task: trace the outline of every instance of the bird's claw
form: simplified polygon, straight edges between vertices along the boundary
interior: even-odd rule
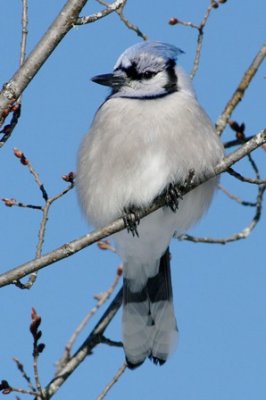
[[[165,192],[165,196],[166,206],[170,207],[170,209],[174,212],[176,212],[178,208],[180,198],[182,201],[184,195],[189,187],[192,185],[195,174],[195,171],[191,169],[188,175],[183,184],[178,187],[174,183],[170,183],[167,188]]]
[[[169,184],[166,190],[165,195],[166,206],[167,206],[174,212],[176,212],[178,208],[179,204],[179,199],[182,199],[182,191],[178,189],[172,184],[173,183]]]
[[[138,226],[140,222],[140,218],[138,210],[134,208],[129,208],[131,209],[124,209],[125,214],[124,214],[123,218],[125,226],[128,232],[132,234],[133,238],[135,236],[139,237],[137,226]]]

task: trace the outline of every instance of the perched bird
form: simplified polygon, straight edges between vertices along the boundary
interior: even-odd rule
[[[123,318],[122,316],[124,350],[129,368],[136,368],[149,356],[155,363],[164,364],[175,345],[178,331],[174,313],[170,268],[169,244],[174,233],[183,233],[202,216],[210,205],[217,183],[215,178],[201,185],[178,200],[174,185],[183,186],[193,170],[195,181],[211,171],[223,157],[223,147],[208,116],[198,103],[189,78],[177,64],[177,56],[183,52],[171,44],[153,41],[146,41],[128,48],[118,59],[112,73],[93,77],[92,81],[110,87],[112,91],[96,113],[89,132],[81,144],[78,162],[77,185],[80,202],[88,219],[96,228],[100,228],[124,215],[129,227],[138,235],[132,235],[125,230],[113,235],[124,266]],[[168,205],[143,218],[136,230],[127,217],[129,212],[137,215],[138,210],[150,205],[156,197],[164,193],[168,200]]]

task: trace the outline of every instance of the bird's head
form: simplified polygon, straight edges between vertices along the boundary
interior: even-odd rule
[[[179,85],[176,67],[177,56],[184,52],[173,45],[155,41],[145,41],[137,44],[127,49],[118,59],[114,67],[113,73],[95,76],[91,80],[97,83],[111,87],[113,97],[119,97],[145,99],[149,99],[161,97],[174,92],[178,90]]]

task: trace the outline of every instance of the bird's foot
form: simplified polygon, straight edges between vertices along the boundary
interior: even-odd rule
[[[124,209],[124,213],[123,218],[125,226],[128,232],[132,234],[133,238],[135,236],[139,237],[137,226],[139,225],[140,221],[140,219],[139,210],[133,207],[129,207],[131,208]]]
[[[166,206],[170,208],[173,212],[176,212],[178,208],[179,204],[179,199],[182,199],[182,191],[178,188],[172,183],[170,183],[167,188],[165,192],[165,196]]]
[[[182,201],[184,195],[192,184],[195,175],[195,171],[191,168],[188,175],[183,184],[182,184],[177,187],[177,185],[173,183],[169,184],[165,191],[165,196],[166,206],[170,207],[170,209],[174,212],[178,211],[179,202],[180,198]]]

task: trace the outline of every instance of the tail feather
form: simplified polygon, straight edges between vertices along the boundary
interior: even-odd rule
[[[143,363],[147,357],[151,358],[154,362],[161,365],[165,362],[174,346],[177,338],[177,330],[173,304],[171,279],[170,270],[170,256],[168,248],[160,260],[159,270],[157,275],[148,279],[145,286],[138,292],[132,291],[129,281],[124,278],[124,298],[123,321],[123,334],[124,346],[127,363],[130,368],[135,368]]]
[[[160,363],[165,362],[169,354],[174,350],[177,340],[177,335],[178,331],[174,312],[173,299],[170,265],[170,253],[168,248],[165,253],[161,258],[159,272],[155,277],[148,280],[148,290],[150,301],[150,308],[151,316],[154,321],[154,336],[152,344],[152,348],[151,357]]]

